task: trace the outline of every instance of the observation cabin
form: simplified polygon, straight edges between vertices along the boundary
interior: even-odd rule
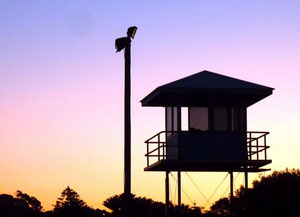
[[[269,170],[262,167],[272,162],[267,157],[267,150],[269,147],[266,142],[266,138],[269,132],[256,131],[247,131],[247,108],[272,94],[273,88],[268,87],[207,71],[203,71],[179,80],[160,86],[153,91],[141,100],[142,106],[165,107],[165,131],[159,132],[145,142],[147,146],[147,165],[144,170],[147,171],[199,171],[248,172],[259,172]],[[188,129],[182,130],[182,122],[188,123]],[[188,115],[182,116],[182,109],[187,110]]]

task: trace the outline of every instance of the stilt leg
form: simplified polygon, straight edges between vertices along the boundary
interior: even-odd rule
[[[165,201],[166,199],[165,204],[165,217],[168,217],[169,201],[169,171],[166,171],[165,187]]]
[[[178,178],[177,176],[178,180],[178,206],[181,207],[181,173],[182,172],[178,171]]]
[[[232,201],[234,195],[232,194],[234,194],[233,191],[233,180],[234,182],[233,178],[234,180],[233,176],[233,172],[232,171],[228,172],[230,173],[230,200]]]
[[[245,172],[245,188],[247,191],[248,187],[248,172]]]

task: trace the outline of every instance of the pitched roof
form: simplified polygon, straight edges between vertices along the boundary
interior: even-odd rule
[[[265,86],[264,86],[246,81],[245,81],[227,76],[208,71],[205,70],[195,74],[189,76],[161,86],[159,87],[162,88],[166,88],[170,87],[177,88],[231,88],[229,89],[236,88],[243,88],[241,89],[248,88],[253,89],[270,88]]]
[[[272,88],[234,78],[208,71],[203,71],[175,81],[158,87],[144,98],[141,102],[143,106],[172,106],[176,105],[181,106],[204,105],[219,105],[236,104],[249,106],[271,94],[274,88]]]

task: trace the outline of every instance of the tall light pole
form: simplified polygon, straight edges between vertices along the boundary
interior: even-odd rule
[[[115,47],[118,53],[125,48],[124,56],[125,58],[125,85],[124,108],[124,117],[125,115],[124,124],[124,193],[126,197],[130,196],[131,192],[131,116],[130,105],[131,87],[130,76],[131,54],[131,39],[133,39],[135,35],[137,28],[138,27],[134,26],[127,29],[127,37],[119,38],[115,40]]]

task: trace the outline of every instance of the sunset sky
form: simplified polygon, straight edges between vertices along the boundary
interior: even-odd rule
[[[132,189],[134,194],[164,201],[164,172],[144,172],[146,147],[144,141],[164,129],[164,108],[143,108],[139,101],[158,86],[203,70],[207,70],[275,88],[273,95],[248,108],[248,130],[269,131],[267,142],[271,146],[267,155],[274,161],[269,167],[273,170],[300,167],[300,15],[300,1],[258,1],[199,0],[195,1],[155,0],[148,1],[72,0],[0,0],[0,193],[15,194],[17,189],[38,198],[46,210],[50,210],[63,189],[68,185],[79,193],[82,199],[95,208],[103,208],[102,203],[106,198],[123,192],[123,107],[124,59],[123,52],[116,54],[114,46],[115,39],[126,35],[127,28],[134,25],[139,28],[132,43]],[[210,196],[227,173],[193,173],[192,176],[206,196]],[[197,205],[204,206],[205,201],[184,173],[181,185]],[[213,198],[212,202],[222,196],[229,185],[228,179]],[[171,178],[171,200],[174,201],[175,181]],[[243,181],[242,174],[237,178],[236,189]],[[182,193],[182,202],[190,204],[190,200]],[[257,178],[259,174],[250,174],[250,180]]]

